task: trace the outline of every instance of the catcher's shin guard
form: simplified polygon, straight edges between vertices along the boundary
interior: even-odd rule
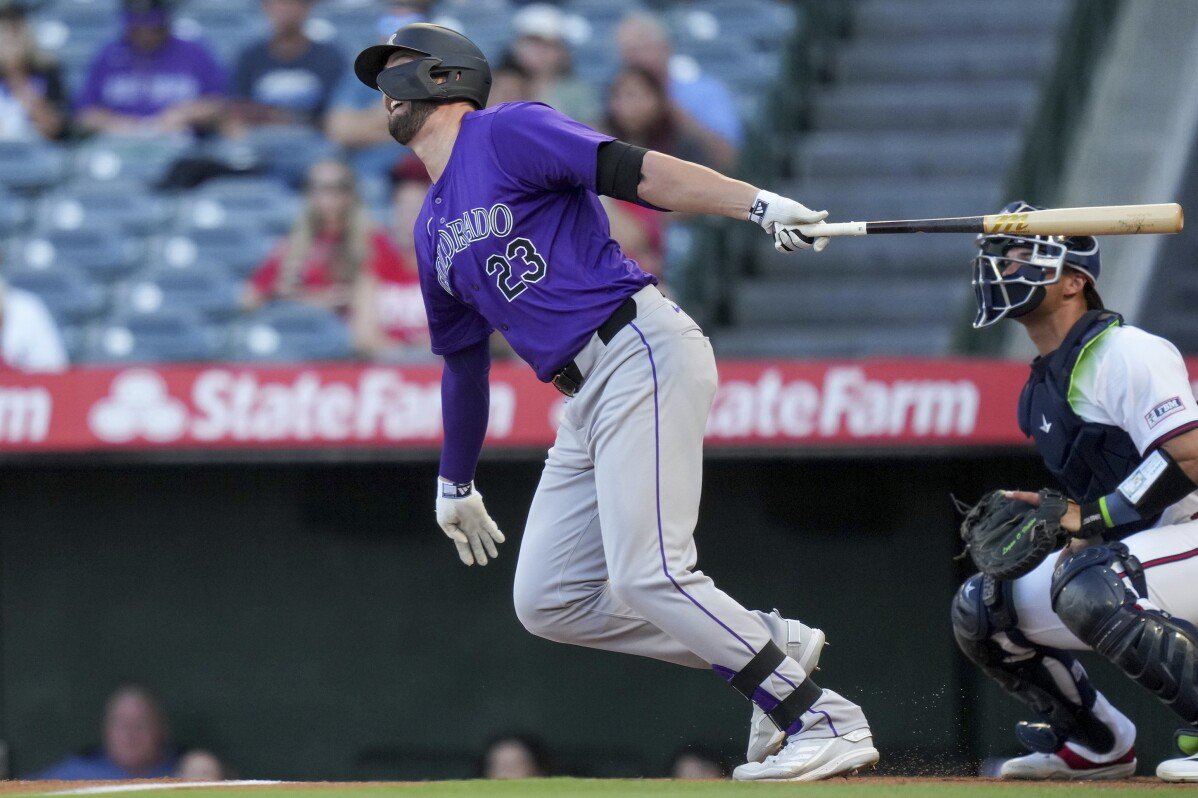
[[[1137,599],[1111,567],[1112,561],[1121,560],[1125,570],[1133,574],[1139,566],[1121,545],[1090,547],[1075,554],[1058,566],[1054,573],[1051,591],[1053,609],[1066,627],[1081,640],[1118,667],[1129,677],[1152,692],[1189,724],[1198,723],[1198,630],[1193,625],[1158,610],[1144,610],[1138,606]]]
[[[1080,664],[1067,652],[1033,644],[1017,632],[1010,584],[977,574],[966,581],[955,596],[951,612],[955,638],[963,653],[1008,692],[1033,709],[1049,726],[1041,734],[1019,739],[1035,750],[1052,753],[1066,740],[1073,740],[1098,753],[1106,753],[1114,747],[1115,739],[1111,729],[1093,714],[1092,709],[1097,696]]]

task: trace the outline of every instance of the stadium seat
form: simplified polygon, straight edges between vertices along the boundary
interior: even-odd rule
[[[105,308],[105,290],[78,270],[67,267],[36,269],[22,267],[6,273],[4,279],[11,286],[25,290],[40,297],[60,324],[79,324],[91,320]]]
[[[221,337],[216,329],[203,323],[198,314],[175,309],[129,316],[117,315],[89,329],[84,347],[84,357],[88,362],[105,363],[182,362],[190,362],[211,360],[219,353]]]
[[[62,153],[56,146],[36,141],[0,141],[0,186],[16,192],[29,193],[39,191],[59,181],[64,170],[64,158]]]
[[[235,360],[266,362],[289,362],[313,360],[336,360],[348,358],[353,354],[349,331],[344,321],[334,313],[314,306],[299,303],[279,302],[267,306],[235,325],[232,332],[231,353]]]
[[[720,39],[731,36],[742,37],[752,42],[753,49],[745,52],[758,52],[761,47],[781,46],[794,30],[797,22],[796,11],[790,4],[763,0],[701,0],[690,7],[695,14],[710,14],[718,22]]]
[[[185,267],[200,264],[217,264],[237,278],[244,278],[253,272],[262,262],[276,241],[276,237],[249,226],[231,225],[206,229],[196,229],[166,237],[158,243],[154,257],[156,263],[172,267]]]
[[[120,4],[106,0],[94,2],[83,0],[59,0],[45,5],[32,16],[32,28],[35,39],[41,48],[54,56],[67,71],[88,66],[101,46],[118,37],[120,30]]]
[[[0,185],[0,238],[7,236],[15,232],[26,222],[27,214],[27,208],[24,201]]]
[[[234,280],[223,270],[215,265],[193,266],[180,268],[157,267],[118,285],[115,293],[114,308],[116,313],[129,316],[175,310],[196,311],[211,321],[226,321],[238,312],[242,283]]]
[[[267,171],[295,188],[302,185],[307,170],[315,161],[337,156],[338,148],[318,131],[306,126],[279,125],[258,127],[248,133],[245,141]]]
[[[81,181],[61,186],[41,201],[36,221],[41,230],[72,230],[84,228],[122,231],[128,235],[144,236],[161,231],[170,218],[173,210],[173,200],[149,192],[143,184],[129,180]]]
[[[116,231],[100,229],[77,229],[73,230],[53,230],[29,237],[20,242],[16,252],[20,261],[28,269],[43,270],[65,266],[79,269],[95,280],[108,281],[129,271],[138,263],[140,252],[139,244]]]
[[[300,202],[294,191],[279,179],[252,177],[224,177],[210,180],[189,195],[180,210],[179,221],[187,228],[210,228],[223,226],[234,220],[240,224],[252,225],[281,234],[291,228],[300,210]]]
[[[74,169],[76,175],[83,179],[98,181],[119,179],[139,181],[146,184],[155,184],[162,180],[171,166],[188,148],[188,143],[169,137],[137,137],[99,136],[89,140],[80,146],[76,153]]]

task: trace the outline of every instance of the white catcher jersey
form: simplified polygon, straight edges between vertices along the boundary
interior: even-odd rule
[[[1198,406],[1183,358],[1171,342],[1132,326],[1115,326],[1096,338],[1078,361],[1069,390],[1070,407],[1084,420],[1118,427],[1128,433],[1139,452],[1143,455],[1183,428],[1198,428]],[[1164,511],[1157,527],[1189,521],[1198,511],[1198,494],[1198,490]]]

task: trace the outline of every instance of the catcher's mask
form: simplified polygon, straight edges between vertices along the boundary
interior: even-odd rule
[[[972,262],[972,282],[977,308],[973,325],[974,329],[988,326],[1006,317],[1017,318],[1031,312],[1040,305],[1046,295],[1045,287],[1059,282],[1066,265],[1080,272],[1087,279],[1086,294],[1087,305],[1092,309],[1104,307],[1094,286],[1100,270],[1099,247],[1094,237],[1025,236],[1006,234],[991,234],[977,237],[978,251]],[[1000,213],[1016,213],[1039,210],[1025,202],[1015,201],[1005,206]],[[1011,254],[1024,248],[1028,253]]]
[[[480,109],[486,106],[491,84],[490,68],[483,52],[461,33],[439,26],[426,23],[414,23],[401,27],[383,44],[368,47],[359,54],[354,65],[356,75],[365,85],[379,90],[392,99],[401,101],[424,100],[466,100]],[[387,69],[386,62],[393,54],[401,52],[414,56],[414,60]]]

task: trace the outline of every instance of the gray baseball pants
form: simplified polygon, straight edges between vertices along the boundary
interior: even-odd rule
[[[711,667],[729,680],[772,640],[785,643],[785,623],[773,615],[745,609],[695,568],[697,552],[693,536],[700,501],[704,431],[718,380],[711,345],[695,322],[651,285],[636,294],[637,318],[604,345],[596,334],[575,360],[586,379],[581,389],[567,403],[530,510],[519,554],[514,587],[515,612],[528,631],[554,641],[640,655],[698,668]],[[826,689],[810,711],[823,715],[828,724],[803,723],[841,734],[868,725],[858,706]],[[761,683],[763,708],[787,696],[808,676],[789,656]]]

